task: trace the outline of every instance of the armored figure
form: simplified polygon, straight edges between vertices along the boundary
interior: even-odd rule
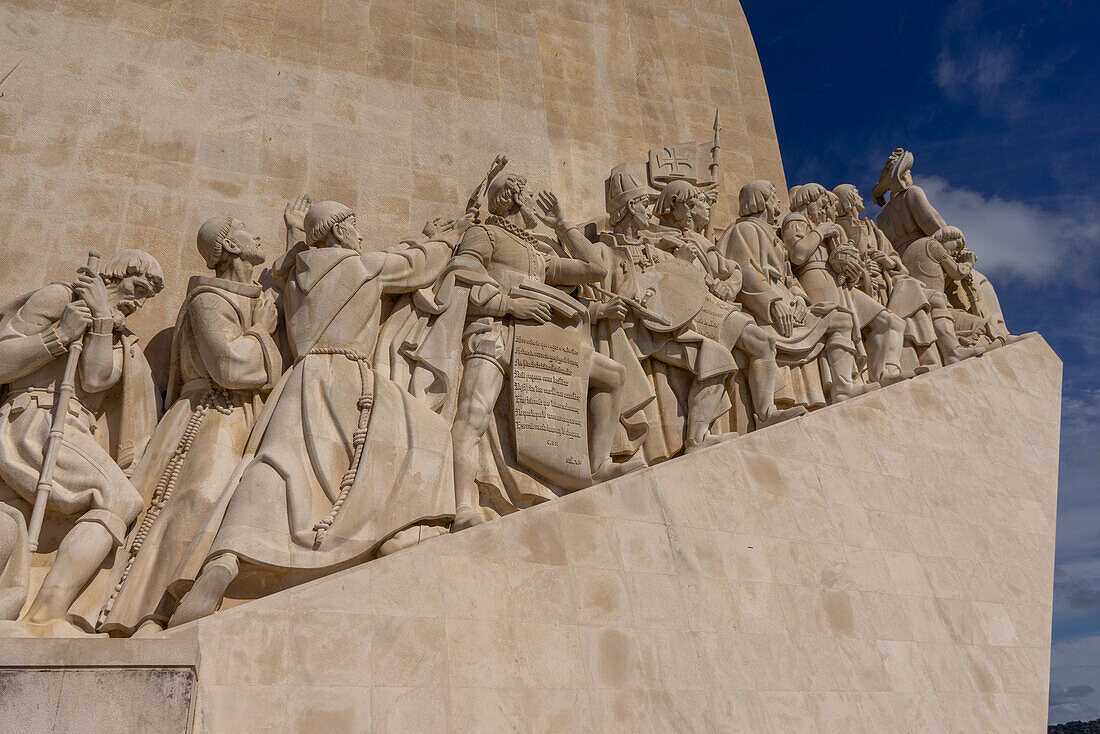
[[[904,321],[867,293],[875,287],[873,277],[857,246],[849,241],[843,229],[832,220],[836,215],[831,194],[818,184],[811,183],[799,187],[791,202],[792,214],[783,220],[782,235],[795,274],[806,293],[815,304],[836,304],[852,315],[856,325],[855,339],[866,347],[870,380],[883,384],[891,384],[912,375],[901,370],[901,357],[905,328]]]
[[[513,460],[497,460],[515,444],[509,440],[513,419],[502,415],[496,421],[498,399],[509,377],[514,381],[513,342],[519,325],[555,324],[565,329],[588,316],[587,308],[577,302],[571,304],[550,285],[573,286],[600,281],[607,274],[596,245],[586,239],[579,229],[565,220],[560,203],[550,191],[539,194],[538,208],[524,176],[509,174],[495,177],[486,189],[489,216],[485,222],[468,227],[457,249],[448,275],[464,279],[466,298],[456,306],[466,314],[462,338],[464,363],[458,389],[457,411],[452,428],[457,513],[453,529],[463,529],[484,520],[478,485],[496,486],[503,504],[519,507],[555,496],[561,481],[598,482],[644,466],[644,462],[614,463],[611,453],[622,409],[623,366],[591,348],[590,328],[574,331],[583,339],[573,348],[591,355],[587,403],[590,426],[587,466],[574,466],[573,477],[546,476],[554,467],[532,469],[544,479],[513,474],[508,469]],[[541,222],[553,230],[558,238],[548,243],[530,233]],[[495,472],[510,475],[497,478],[478,478],[484,469],[490,475]]]
[[[341,204],[329,201],[313,204],[304,218],[304,239],[289,251],[283,300],[293,365],[276,386],[253,432],[254,456],[246,454],[230,482],[228,505],[203,532],[216,532],[202,572],[169,621],[172,626],[213,613],[235,580],[242,593],[262,584],[266,591],[334,571],[440,534],[454,515],[451,446],[448,427],[435,412],[372,368],[384,294],[414,291],[435,281],[452,250],[446,242],[431,241],[386,252],[377,241],[364,246],[353,211]]]
[[[157,419],[157,401],[150,370],[135,336],[126,327],[126,319],[163,288],[163,275],[157,260],[141,250],[122,250],[106,260],[99,275],[84,268],[75,285],[54,283],[6,304],[0,311],[0,384],[5,385],[0,417],[0,533],[9,557],[0,559],[0,567],[26,562],[28,552],[25,516],[34,500],[53,412],[61,388],[68,349],[80,339],[83,344],[48,501],[49,520],[71,526],[58,546],[56,557],[22,623],[22,629],[4,622],[2,635],[63,636],[77,633],[80,618],[69,615],[71,605],[114,547],[123,542],[130,524],[142,509],[142,498],[128,476],[143,452]],[[15,619],[27,598],[27,577],[12,566],[2,572],[10,587],[0,590],[6,619]]]
[[[756,427],[764,427],[804,414],[807,410],[801,406],[778,408],[773,400],[778,374],[776,337],[758,325],[752,316],[744,312],[736,299],[743,285],[743,274],[739,262],[723,254],[704,234],[709,227],[711,203],[706,193],[686,181],[672,181],[661,192],[655,205],[655,212],[663,226],[674,231],[677,235],[661,240],[673,248],[674,257],[693,260],[706,274],[708,308],[692,322],[695,329],[718,341],[726,351],[739,352],[748,363],[748,384],[754,408]]]
[[[621,167],[614,170],[607,182],[606,208],[614,231],[601,234],[608,274],[602,284],[603,291],[613,296],[601,309],[614,309],[635,355],[641,360],[650,382],[651,402],[646,402],[643,414],[649,426],[643,446],[645,457],[650,464],[672,457],[681,451],[690,452],[732,436],[712,433],[712,424],[730,408],[726,382],[738,369],[729,349],[692,329],[690,323],[667,330],[644,318],[648,312],[638,299],[644,298],[646,272],[673,256],[658,247],[659,238],[650,233],[649,190],[637,182],[633,175]]]
[[[253,281],[253,268],[265,261],[260,241],[239,218],[217,216],[206,221],[197,232],[197,249],[215,276],[192,276],[173,334],[165,415],[150,440],[149,449],[132,479],[148,504],[116,560],[107,601],[103,607],[99,630],[113,634],[148,634],[165,628],[177,602],[171,591],[194,580],[210,545],[193,543],[218,501],[226,479],[240,460],[261,403],[282,372],[282,358],[273,336],[279,321],[273,297]]]

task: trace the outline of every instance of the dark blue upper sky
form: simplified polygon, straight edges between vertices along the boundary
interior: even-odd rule
[[[763,64],[789,185],[813,180],[831,187],[847,182],[860,185],[866,199],[889,152],[900,145],[915,154],[914,176],[948,220],[961,227],[979,258],[979,266],[994,282],[1012,332],[1040,331],[1065,362],[1051,705],[1051,722],[1100,717],[1100,397],[1100,256],[1100,41],[1100,3],[1095,0],[974,0],[823,3],[818,0],[742,0]]]

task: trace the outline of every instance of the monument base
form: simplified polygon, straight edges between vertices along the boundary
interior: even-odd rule
[[[1050,643],[1061,364],[1044,341],[1036,337],[664,464],[171,630],[158,640],[4,640],[0,686],[0,719],[16,731],[163,732],[187,730],[196,640],[201,650],[195,732],[540,732],[900,732],[1045,731]]]
[[[86,639],[8,639],[0,641],[0,731],[24,734],[79,734],[156,732],[160,734],[187,734],[192,731],[199,645],[189,640],[117,640],[90,638]]]

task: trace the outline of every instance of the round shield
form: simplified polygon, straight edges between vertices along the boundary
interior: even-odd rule
[[[642,323],[652,331],[663,332],[675,331],[690,323],[703,307],[708,292],[704,273],[697,265],[680,259],[670,258],[656,263],[639,274],[639,301],[653,315],[639,314]]]

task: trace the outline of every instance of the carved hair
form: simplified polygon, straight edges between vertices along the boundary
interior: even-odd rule
[[[800,210],[804,209],[821,198],[827,195],[828,191],[821,185],[816,183],[807,183],[796,188],[793,192],[791,200],[791,207],[792,211]]]
[[[228,238],[232,228],[233,217],[212,217],[204,222],[200,227],[196,237],[198,251],[203,258],[208,268],[213,269],[222,261],[224,245]]]
[[[133,275],[139,275],[148,279],[157,293],[163,289],[164,279],[163,272],[159,263],[152,255],[144,251],[136,249],[123,249],[110,256],[102,265],[100,273],[106,282],[114,282]]]
[[[654,214],[660,218],[672,212],[677,203],[689,203],[702,193],[700,189],[684,179],[677,179],[668,183],[659,193],[654,209]]]
[[[913,154],[901,148],[897,148],[890,155],[880,174],[879,180],[871,192],[877,206],[884,206],[886,202],[885,195],[888,192],[903,189],[902,179],[906,173],[910,171],[914,162]]]
[[[739,193],[739,216],[745,217],[754,215],[766,211],[768,199],[776,193],[776,187],[771,181],[763,180],[756,180],[748,183],[742,187]]]
[[[837,197],[838,209],[838,214],[847,214],[849,211],[856,215],[856,199],[859,198],[859,190],[855,185],[849,184],[842,184],[833,189],[833,194]]]
[[[311,206],[305,216],[303,224],[306,231],[306,245],[312,247],[324,241],[329,235],[335,225],[353,216],[354,212],[345,205],[332,201],[323,201]]]
[[[523,190],[527,183],[526,177],[518,174],[511,173],[502,177],[498,176],[492,181],[486,193],[487,205],[489,213],[498,216],[505,216],[510,213],[516,202],[516,195]]]

